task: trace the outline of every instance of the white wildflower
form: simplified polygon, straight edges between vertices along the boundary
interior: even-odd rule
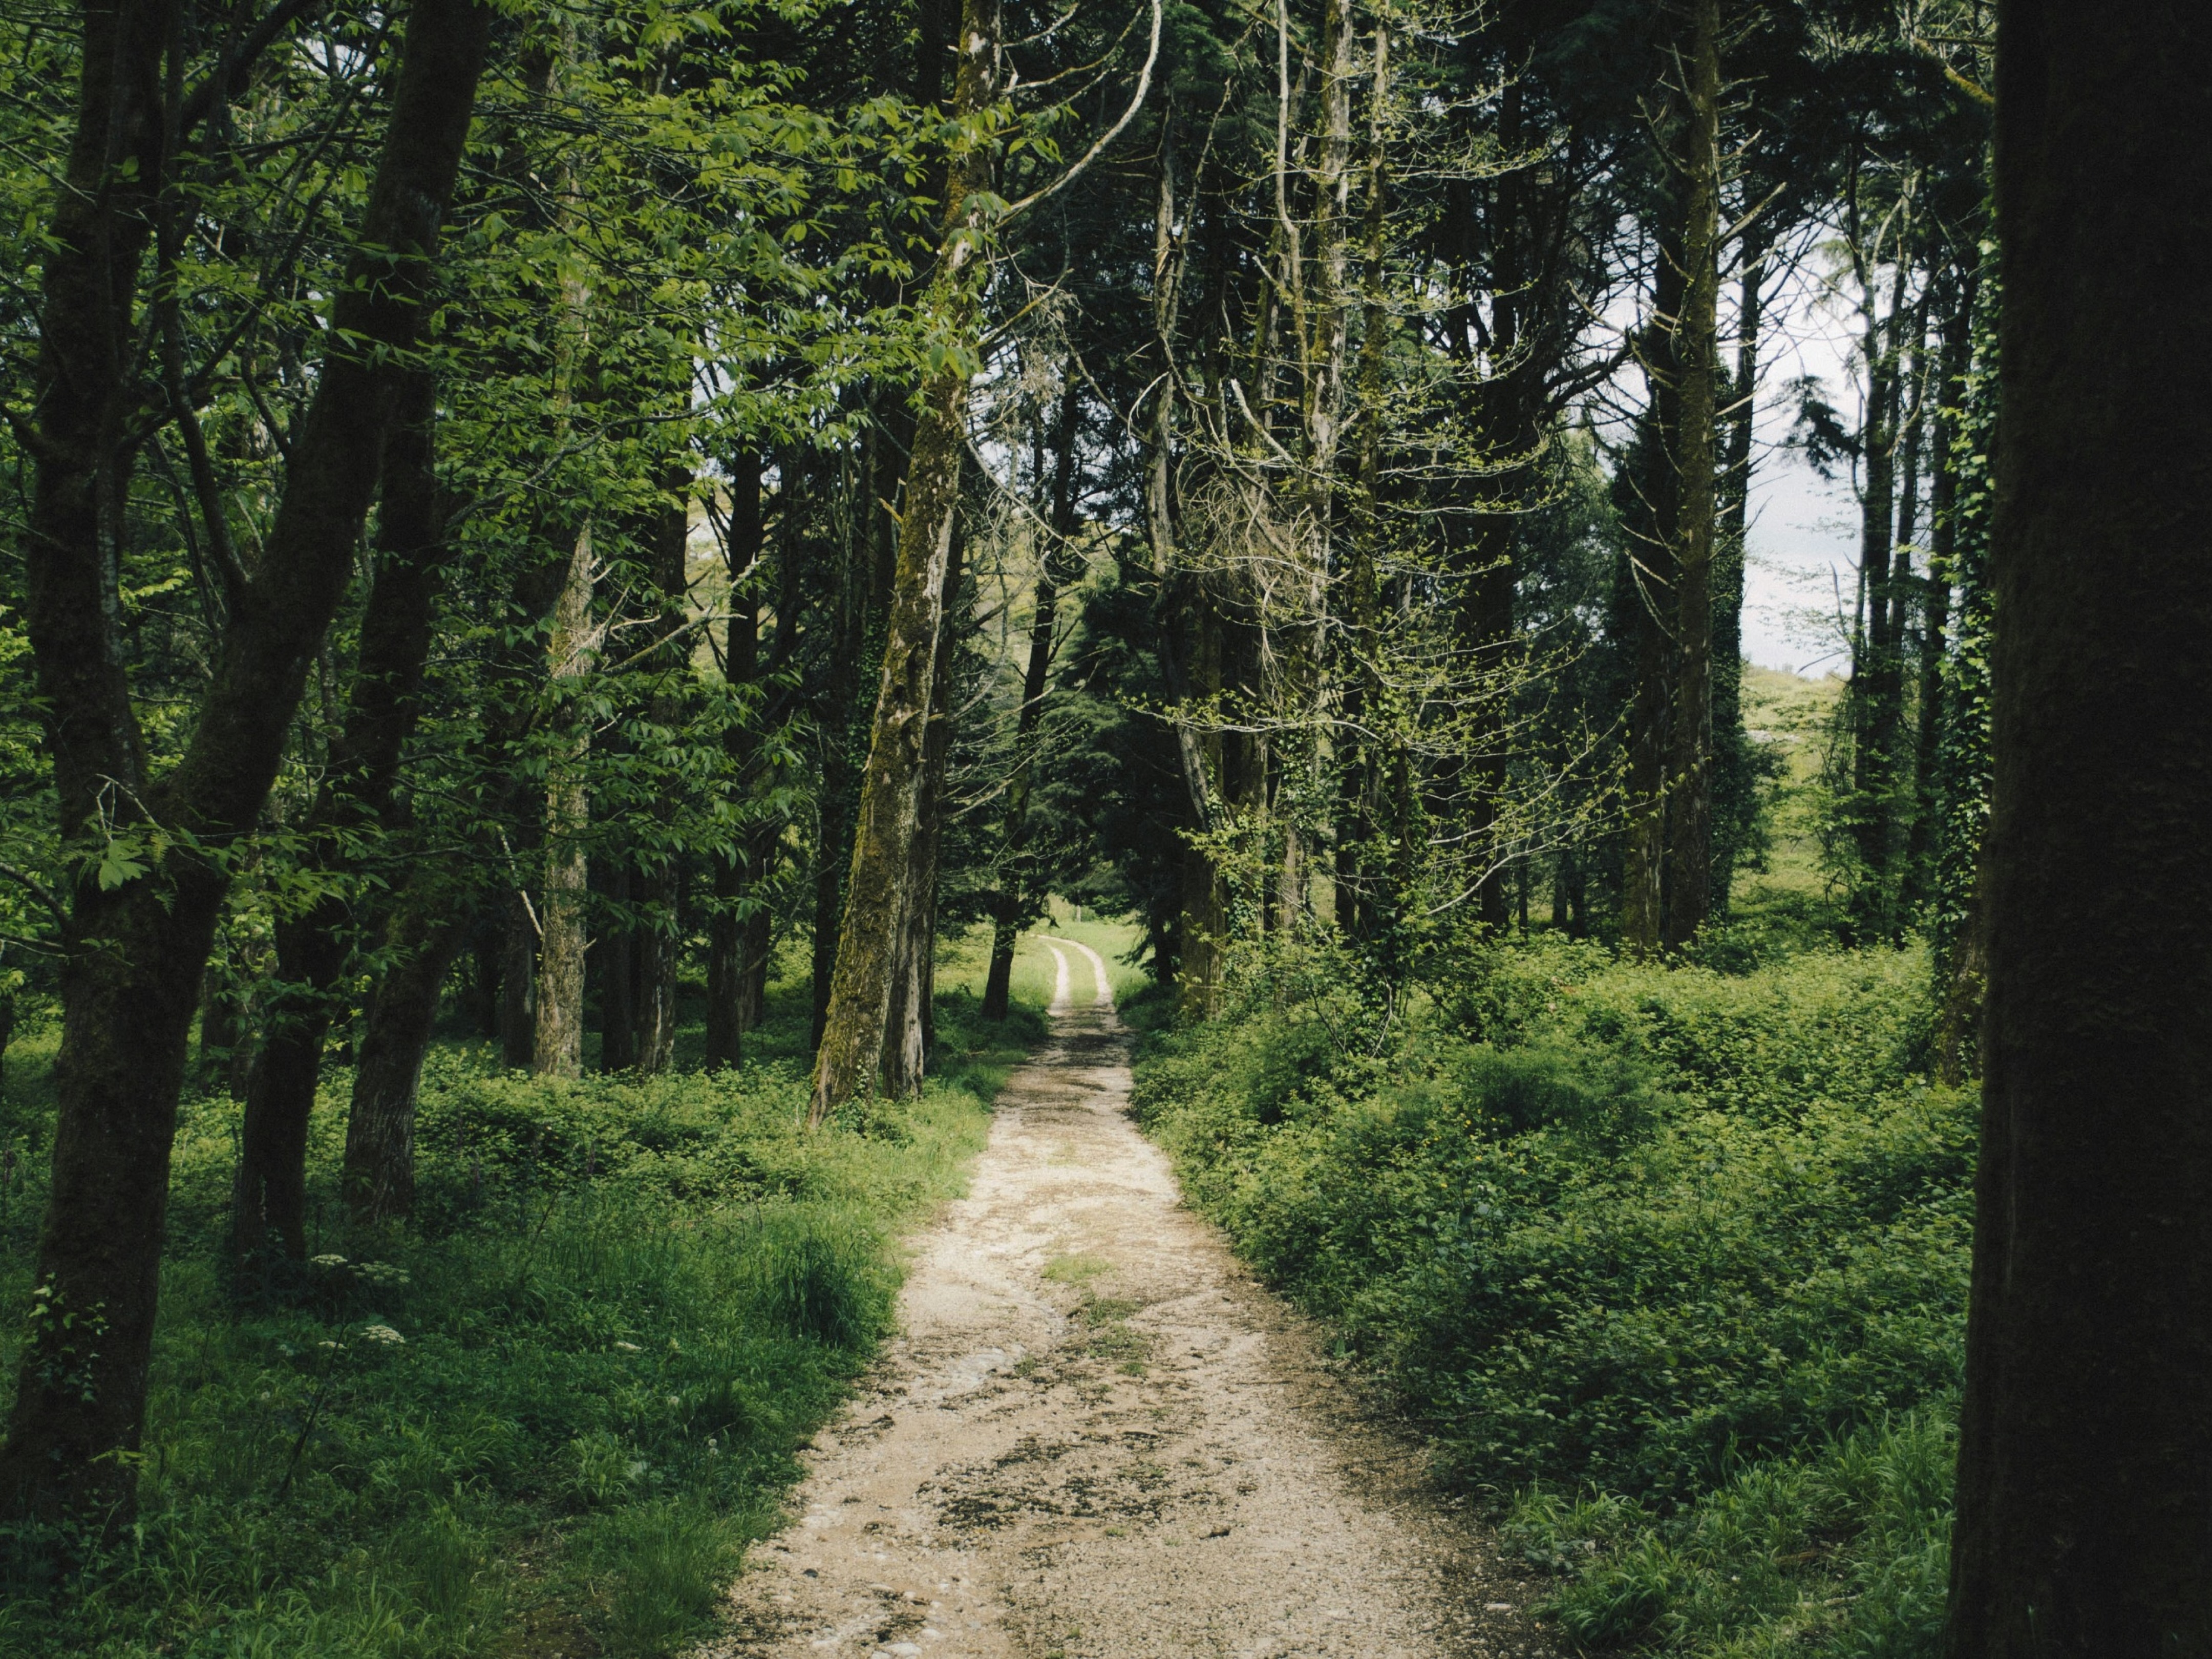
[[[334,1268],[347,1266],[347,1259],[342,1255],[332,1253],[324,1253],[310,1258],[310,1265],[323,1268]]]
[[[382,1323],[374,1323],[363,1327],[360,1334],[363,1339],[387,1346],[404,1346],[406,1340],[402,1334],[390,1325]]]

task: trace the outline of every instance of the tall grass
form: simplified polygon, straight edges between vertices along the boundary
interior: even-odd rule
[[[186,1102],[178,1148],[137,1537],[70,1583],[11,1583],[0,1619],[0,1651],[10,1655],[404,1659],[561,1650],[642,1659],[673,1652],[702,1631],[745,1546],[775,1526],[799,1447],[836,1404],[886,1328],[901,1269],[896,1231],[957,1188],[987,1127],[988,1096],[1042,1029],[1033,1009],[988,1030],[957,994],[939,1011],[945,1074],[910,1106],[858,1110],[815,1136],[799,1133],[805,1009],[787,996],[742,1072],[552,1084],[501,1072],[471,1046],[441,1046],[426,1067],[419,1133],[422,1193],[415,1227],[368,1234],[349,1230],[332,1199],[348,1075],[332,1074],[315,1118],[313,1261],[240,1301],[219,1267],[238,1106],[216,1094]],[[38,1200],[36,1188],[10,1195],[0,1295],[21,1305]],[[2,1133],[40,1142],[51,1109],[20,1073]],[[11,1376],[19,1332],[0,1340],[0,1365]]]

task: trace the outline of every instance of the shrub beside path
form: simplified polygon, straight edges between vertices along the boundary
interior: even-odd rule
[[[1303,1322],[1247,1275],[1215,1230],[1182,1208],[1167,1160],[1128,1121],[1128,1036],[1114,1011],[1104,963],[1088,945],[1048,939],[1059,963],[1049,1045],[1006,1086],[969,1190],[921,1240],[901,1302],[902,1329],[854,1402],[813,1443],[791,1528],[758,1550],[734,1589],[735,1629],[714,1650],[720,1656],[931,1656],[933,1659],[1288,1659],[1289,1655],[1353,1659],[1538,1659],[1554,1651],[1524,1607],[1534,1594],[1482,1531],[1423,1484],[1418,1446],[1362,1419],[1346,1383],[1322,1362]],[[1096,998],[1077,1002],[1068,952],[1083,957]]]

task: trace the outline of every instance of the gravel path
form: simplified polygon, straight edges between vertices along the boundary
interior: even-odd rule
[[[714,1650],[721,1656],[931,1656],[933,1659],[1423,1659],[1448,1655],[1535,1659],[1553,1651],[1522,1608],[1532,1594],[1481,1533],[1424,1489],[1416,1449],[1363,1419],[1298,1320],[1237,1264],[1216,1231],[1183,1209],[1166,1158],[1127,1120],[1128,1054],[1103,961],[1087,945],[1047,939],[1059,962],[1050,1045],[1006,1087],[969,1190],[921,1240],[901,1303],[902,1330],[852,1404],[809,1450],[797,1524],[756,1553],[735,1590],[737,1631]],[[1088,978],[1096,996],[1079,1002],[1070,981]]]

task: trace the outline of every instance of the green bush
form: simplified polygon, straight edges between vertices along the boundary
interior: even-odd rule
[[[1561,1618],[1578,1638],[1713,1653],[1768,1616],[1748,1591],[1707,1619],[1684,1598],[1713,1592],[1679,1562],[1724,1555],[1723,1516],[1788,1510],[1828,1540],[1849,1533],[1894,1581],[1850,1590],[1850,1630],[1913,1629],[1925,1583],[1905,1561],[1942,1528],[1882,1521],[1862,1464],[1919,1455],[1937,1438],[1959,1377],[1966,1297],[1973,1107],[1918,1074],[1924,963],[1908,953],[1802,956],[1741,974],[1617,963],[1599,947],[1553,941],[1483,951],[1466,981],[1407,1006],[1387,1029],[1355,1002],[1283,1004],[1271,985],[1221,1021],[1157,1036],[1139,1075],[1138,1109],[1176,1159],[1191,1195],[1265,1274],[1334,1325],[1348,1347],[1385,1371],[1431,1427],[1449,1473],[1495,1495],[1523,1489],[1522,1531],[1544,1514],[1551,1565],[1600,1565],[1563,1599]],[[1917,1652],[1832,1632],[1829,1652]],[[1940,1480],[1906,1505],[1924,1520],[1948,1501]]]

